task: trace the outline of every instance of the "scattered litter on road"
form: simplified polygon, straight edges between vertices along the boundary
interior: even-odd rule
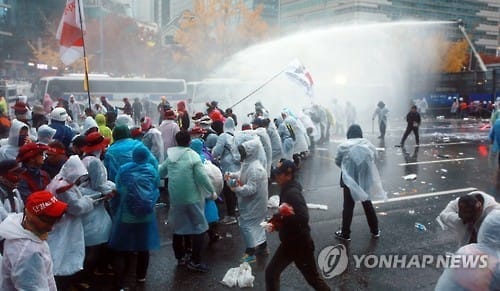
[[[446,176],[441,176],[441,179],[446,179]]]
[[[410,174],[402,177],[406,180],[414,180],[418,177],[417,176],[416,174]]]
[[[461,156],[465,154],[461,152],[459,152],[459,153],[457,154]]]
[[[450,155],[446,154],[438,154],[437,156],[441,158],[448,158],[446,159],[450,158]]]
[[[229,287],[235,287],[237,286],[241,288],[249,287],[253,287],[254,285],[255,276],[252,275],[252,270],[250,265],[246,261],[239,266],[235,268],[231,268],[227,271],[222,280],[221,283],[222,284]]]
[[[414,225],[415,228],[420,231],[423,232],[427,231],[427,228],[423,224],[416,222]]]
[[[450,140],[450,138],[448,137],[443,137],[443,142],[449,142]]]
[[[393,195],[398,196],[401,194],[398,192],[394,192]]]
[[[415,213],[416,212],[412,209],[411,208],[408,212],[409,214],[414,215]]]
[[[379,212],[378,215],[383,216],[387,216],[387,212]]]
[[[441,172],[446,173],[449,171],[446,169],[440,169]]]
[[[426,181],[421,181],[421,184],[426,184]]]

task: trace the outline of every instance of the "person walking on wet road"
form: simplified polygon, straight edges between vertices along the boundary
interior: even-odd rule
[[[375,117],[378,117],[378,121],[380,133],[380,136],[377,137],[380,139],[384,139],[386,131],[387,121],[388,110],[385,106],[385,104],[383,101],[379,101],[377,105],[377,107],[372,117],[372,121],[375,120]]]
[[[335,232],[336,238],[346,241],[350,241],[350,228],[352,220],[355,201],[362,201],[362,203],[372,236],[376,240],[380,235],[377,216],[374,208],[371,199],[387,199],[387,194],[384,190],[381,183],[381,179],[374,161],[376,156],[376,148],[372,143],[363,137],[361,126],[354,124],[349,127],[347,134],[347,141],[338,146],[335,162],[341,169],[341,175],[340,184],[343,189],[344,199],[342,217],[342,229]]]
[[[489,134],[489,138],[492,145],[492,151],[498,153],[498,167],[500,170],[500,118],[493,123],[491,130]]]
[[[279,290],[280,282],[280,276],[283,271],[293,261],[308,283],[316,290],[330,290],[330,288],[319,274],[316,265],[314,253],[314,243],[310,234],[308,207],[302,194],[302,185],[294,179],[297,169],[293,161],[288,160],[284,160],[278,163],[278,167],[272,171],[277,183],[281,188],[280,197],[280,206],[278,211],[269,222],[266,228],[269,231],[278,230],[281,243],[278,247],[273,257],[267,266],[265,272],[266,290]]]
[[[419,144],[419,127],[421,123],[421,117],[419,113],[417,111],[417,106],[414,104],[411,108],[410,112],[406,115],[407,126],[400,143],[400,147],[403,147],[405,141],[411,132],[413,131],[415,135],[415,140],[417,147]]]

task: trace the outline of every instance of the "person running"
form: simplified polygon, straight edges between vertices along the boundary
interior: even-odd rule
[[[374,161],[376,156],[376,150],[374,145],[369,141],[363,137],[361,126],[354,124],[348,128],[347,135],[348,140],[338,146],[337,154],[335,160],[336,165],[341,168],[341,173],[340,184],[343,189],[344,199],[342,217],[342,229],[335,232],[336,238],[346,241],[350,241],[351,225],[355,201],[362,201],[362,203],[372,236],[375,239],[379,238],[380,233],[377,216],[370,198],[379,198],[386,199],[387,195],[382,186],[380,177]]]
[[[406,115],[407,126],[400,143],[400,147],[403,147],[405,141],[411,132],[413,131],[415,136],[415,140],[417,147],[419,144],[419,127],[421,123],[421,119],[420,115],[417,111],[417,106],[414,104],[411,108],[410,112]]]
[[[277,168],[273,170],[273,175],[277,183],[281,187],[280,195],[280,203],[279,212],[274,214],[267,229],[269,231],[278,230],[281,243],[266,268],[265,273],[266,290],[279,290],[280,282],[280,275],[283,271],[293,261],[308,283],[316,290],[330,290],[330,288],[320,276],[316,267],[314,252],[314,244],[310,232],[308,209],[304,198],[302,194],[302,185],[294,179],[297,169],[293,161],[288,160],[284,160],[279,163]]]

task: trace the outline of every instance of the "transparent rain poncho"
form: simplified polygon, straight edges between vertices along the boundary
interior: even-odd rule
[[[497,290],[500,286],[500,210],[494,210],[487,215],[482,224],[478,232],[478,243],[465,245],[458,250],[454,255],[482,256],[487,258],[487,266],[474,266],[466,268],[446,268],[438,281],[435,290],[439,291],[454,290]]]

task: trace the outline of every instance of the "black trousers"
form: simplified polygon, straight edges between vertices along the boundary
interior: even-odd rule
[[[352,222],[353,213],[355,202],[352,197],[349,187],[344,187],[344,200],[342,216],[342,233],[348,235],[351,233],[350,227]],[[378,221],[375,210],[371,201],[367,200],[362,202],[362,206],[363,206],[366,218],[372,234],[376,234],[379,230],[378,225]]]
[[[226,181],[224,181],[224,187],[223,185],[222,195],[224,199],[226,206],[226,215],[235,217],[236,215],[235,209],[236,209],[237,202],[237,198],[235,193],[227,186]]]
[[[330,290],[330,288],[323,279],[318,272],[314,255],[314,244],[311,238],[307,238],[305,242],[295,242],[292,244],[280,244],[274,255],[266,268],[265,273],[266,290],[270,291],[273,290],[280,290],[280,275],[287,266],[293,262],[294,262],[310,286],[311,286],[316,290]]]
[[[401,142],[401,144],[402,146],[409,135],[412,131],[414,132],[416,144],[419,145],[419,136],[418,127],[415,127],[411,125],[408,125],[404,133]]]
[[[115,283],[116,287],[124,287],[126,278],[127,278],[134,258],[135,252],[131,251],[117,251],[114,255],[113,269],[115,273]],[[136,273],[135,271],[137,279],[146,278],[147,271],[149,264],[149,251],[137,251]]]
[[[386,123],[384,122],[380,122],[379,125],[380,135],[382,138],[385,137],[386,129]]]
[[[187,253],[191,253],[191,261],[196,264],[201,263],[201,250],[203,246],[203,239],[204,233],[200,234],[184,235],[173,234],[173,240],[172,244],[175,256],[177,260],[182,259]]]

